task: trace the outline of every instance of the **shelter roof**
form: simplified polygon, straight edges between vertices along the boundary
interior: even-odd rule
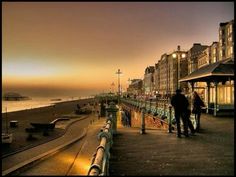
[[[199,82],[212,81],[218,81],[227,79],[230,77],[234,77],[234,61],[231,59],[227,59],[225,60],[219,61],[202,67],[186,76],[179,80],[179,82],[196,82],[201,81]]]

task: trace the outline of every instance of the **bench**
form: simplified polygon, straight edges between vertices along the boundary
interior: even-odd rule
[[[35,129],[46,130],[53,130],[55,127],[55,123],[30,123]]]
[[[18,127],[18,121],[17,120],[14,120],[10,121],[10,127],[14,127],[12,128]]]
[[[30,140],[33,139],[33,135],[32,134],[34,133],[43,132],[44,137],[45,136],[48,136],[49,134],[48,132],[53,130],[55,127],[56,122],[65,120],[69,120],[69,118],[58,118],[54,120],[49,123],[30,123],[32,127],[28,128],[25,129],[26,132],[29,133],[28,137],[26,138]]]

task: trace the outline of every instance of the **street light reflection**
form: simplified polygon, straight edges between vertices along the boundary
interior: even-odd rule
[[[87,175],[91,164],[91,160],[89,156],[89,158],[87,157],[83,157],[79,156],[75,161],[73,165],[73,169],[72,167],[70,174],[73,175]]]
[[[66,175],[87,175],[89,169],[91,164],[91,160],[89,156],[89,158],[85,156],[83,157],[80,155],[79,154],[76,158],[76,160],[74,155],[64,155],[59,158],[61,159],[57,159],[63,163],[63,164],[67,165],[65,164],[72,164],[68,166],[70,167],[67,172],[68,174]]]

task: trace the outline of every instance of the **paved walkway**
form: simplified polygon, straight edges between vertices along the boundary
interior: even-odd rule
[[[119,125],[117,130],[119,134],[114,139],[114,143],[111,150],[110,169],[110,176],[125,176],[129,175],[134,176],[147,176],[152,175],[156,176],[163,175],[234,175],[234,118],[214,117],[203,113],[202,118],[202,127],[201,132],[196,134],[196,136],[177,138],[175,133],[170,134],[163,130],[152,130],[150,129],[146,130],[146,134],[140,135],[140,128],[130,128]]]

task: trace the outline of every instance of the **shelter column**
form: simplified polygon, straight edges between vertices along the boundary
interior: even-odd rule
[[[207,108],[206,113],[209,113],[210,107],[210,82],[207,82]]]
[[[191,88],[190,100],[191,100],[190,104],[191,108],[190,107],[191,111],[193,107],[192,99],[193,101],[193,94],[192,94],[194,91],[194,82],[190,82]]]
[[[214,110],[214,116],[218,115],[217,114],[217,104],[218,106],[217,99],[218,101],[217,95],[218,95],[217,91],[218,89],[217,88],[218,82],[214,82],[214,85],[215,89],[214,87],[215,91],[215,97]]]

